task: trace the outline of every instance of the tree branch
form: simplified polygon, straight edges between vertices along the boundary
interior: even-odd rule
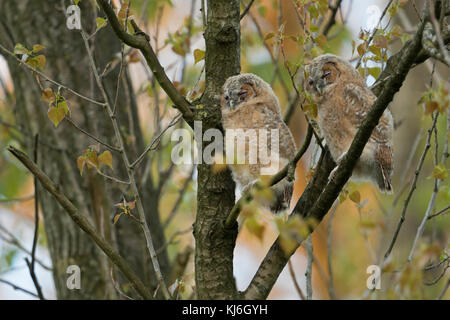
[[[109,5],[107,0],[96,0],[106,15],[111,26],[118,38],[128,45],[141,51],[159,84],[170,98],[175,105],[180,111],[187,122],[190,123],[193,115],[190,103],[180,94],[166,74],[149,42],[150,37],[139,29],[133,20],[130,20],[136,32],[134,35],[127,33],[122,27],[112,7]]]
[[[378,97],[356,134],[350,147],[339,166],[333,179],[327,183],[328,177],[334,164],[328,152],[322,154],[316,172],[296,206],[295,212],[315,221],[320,222],[326,214],[350,177],[353,169],[357,162],[372,132],[386,108],[402,85],[409,71],[413,67],[417,55],[420,51],[425,18],[423,19],[414,38],[403,47],[399,53],[401,58],[397,65],[393,68],[386,83],[382,88]],[[245,299],[265,299],[288,260],[298,247],[293,248],[290,252],[284,252],[277,239],[270,249],[244,294]],[[311,225],[310,232],[315,229]]]
[[[41,169],[37,167],[35,163],[29,159],[27,155],[21,151],[9,145],[8,151],[14,156],[38,179],[41,184],[49,193],[53,195],[56,200],[66,211],[77,225],[91,237],[91,238],[110,259],[122,272],[141,296],[146,299],[152,299],[152,295],[128,264],[120,255],[98,232],[85,216],[80,213],[78,209],[59,189]]]

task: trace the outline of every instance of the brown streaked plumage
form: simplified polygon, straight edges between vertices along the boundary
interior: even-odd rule
[[[313,95],[318,106],[318,122],[321,132],[325,139],[333,158],[338,164],[348,150],[359,127],[376,98],[367,86],[364,80],[351,64],[341,58],[330,54],[317,57],[307,67],[306,72],[308,77],[305,82],[305,89]],[[372,181],[382,192],[393,193],[391,178],[393,171],[393,119],[390,111],[386,109],[383,114],[368,141],[358,162],[353,171],[352,179]]]
[[[269,155],[276,150],[271,147],[270,130],[274,129],[278,129],[279,137],[278,143],[279,147],[278,154],[279,163],[276,164],[278,168],[276,172],[282,169],[295,155],[296,148],[294,140],[289,129],[282,119],[278,100],[269,84],[254,74],[242,74],[228,78],[223,87],[221,100],[222,114],[222,123],[227,137],[227,129],[256,129],[267,129],[269,132],[267,139],[267,151]],[[251,139],[245,139],[245,150],[246,162],[245,164],[235,164],[229,165],[234,179],[241,191],[243,191],[251,186],[260,176],[261,168],[268,166],[261,163],[259,157],[257,163],[251,165],[248,161],[250,147],[256,143],[259,151],[263,145]],[[285,178],[272,187],[276,201],[270,204],[271,210],[277,212],[289,207],[289,203],[292,195],[293,187],[293,183],[289,181]]]

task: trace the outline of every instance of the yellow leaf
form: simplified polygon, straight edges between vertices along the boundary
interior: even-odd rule
[[[374,45],[380,48],[388,49],[388,41],[386,37],[382,35],[378,35],[376,36],[375,36],[373,41]]]
[[[193,53],[194,54],[195,64],[204,59],[205,57],[205,51],[199,49],[195,49]]]
[[[66,113],[63,108],[50,107],[48,110],[48,116],[50,120],[51,120],[55,127],[58,127],[59,123],[64,119]]]
[[[32,67],[35,68],[39,67],[42,71],[44,69],[46,62],[46,57],[43,55],[38,55],[38,56],[28,59],[26,63]]]
[[[264,225],[260,224],[256,218],[248,218],[246,221],[246,226],[250,233],[254,235],[260,240],[262,240],[263,234],[265,229]]]
[[[55,101],[55,96],[52,89],[50,88],[46,88],[42,93],[42,100],[47,102],[49,103]]]
[[[438,109],[438,103],[435,101],[430,101],[425,104],[425,115],[428,115],[432,113],[436,110]]]
[[[366,46],[365,43],[361,43],[359,46],[358,44],[357,51],[360,57],[364,55],[367,49],[366,50]]]
[[[105,151],[100,155],[98,156],[98,160],[99,162],[104,164],[108,166],[112,169],[113,169],[112,162],[112,156],[110,151]]]
[[[81,156],[80,155],[77,159],[77,165],[80,172],[80,175],[84,174],[83,173],[83,171],[86,161],[85,157]]]
[[[99,164],[97,154],[96,152],[91,150],[88,155],[87,159],[89,160],[88,166],[89,168],[93,166],[98,167]]]
[[[14,54],[28,54],[29,52],[29,50],[21,44],[19,43],[15,45],[14,50]]]
[[[440,163],[434,168],[431,174],[431,176],[432,178],[444,180],[445,179],[448,177],[448,172],[444,164],[442,163]]]
[[[39,52],[45,48],[45,47],[39,44],[35,44],[33,47],[33,53],[35,53]]]
[[[114,217],[113,224],[115,225],[119,219],[121,215],[122,214],[118,214]]]
[[[327,40],[325,36],[321,34],[322,35],[320,35],[314,40],[317,44],[323,48],[325,48],[328,44]]]

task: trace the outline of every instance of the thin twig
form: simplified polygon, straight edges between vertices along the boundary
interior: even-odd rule
[[[68,122],[76,129],[85,135],[89,137],[95,141],[99,143],[107,148],[112,151],[120,152],[120,149],[116,147],[112,146],[98,138],[86,131],[77,125],[71,118],[67,117],[63,118]]]
[[[186,179],[183,185],[178,194],[178,197],[170,213],[167,218],[163,223],[162,228],[163,226],[163,229],[167,227],[178,211],[178,209],[182,202],[184,196],[188,187],[192,180],[193,175],[195,170],[195,166],[193,166],[189,175]]]
[[[421,222],[417,230],[412,247],[410,253],[408,257],[408,262],[411,262],[419,239],[422,235],[424,231],[426,224],[428,221],[431,213],[434,209],[440,185],[442,180],[438,178],[434,178],[434,187],[432,195],[428,204],[427,209]],[[448,150],[448,134],[450,131],[450,117],[448,117],[447,122],[446,130],[447,136],[446,143],[443,151],[441,159],[441,163],[445,163],[447,158]],[[439,162],[438,155],[438,146],[437,125],[434,129],[435,137],[435,166],[437,166]],[[439,117],[437,113],[436,118]]]
[[[450,213],[450,206],[447,206],[447,207],[441,210],[436,213],[432,214],[433,215],[428,216],[428,220],[432,219],[439,215],[444,214],[444,215]]]
[[[338,204],[338,202],[336,201],[331,211],[328,221],[328,225],[327,246],[327,256],[328,272],[329,276],[328,279],[328,290],[330,298],[330,299],[335,300],[336,298],[333,279],[332,260],[332,223],[337,210]]]
[[[335,25],[336,21],[336,15],[341,6],[342,2],[342,0],[336,0],[336,2],[334,6],[329,8],[331,9],[331,15],[328,21],[323,30],[322,34],[326,36],[327,36],[332,27]]]
[[[23,66],[31,70],[45,79],[50,82],[58,86],[87,101],[101,106],[105,106],[105,103],[96,101],[79,93],[64,85],[54,80],[53,80],[42,72],[31,66],[25,63],[21,60],[12,52],[7,49],[0,44],[0,48],[1,50],[15,59],[19,62],[19,65]]]
[[[133,163],[128,166],[133,169],[134,169],[142,160],[149,151],[157,147],[162,136],[167,130],[177,124],[182,117],[182,116],[181,112],[174,117],[171,121],[152,141],[145,149],[142,153]]]
[[[387,12],[393,1],[394,0],[390,0],[389,2],[384,9],[377,24],[367,42],[367,46],[369,46],[375,36],[379,26],[380,26],[384,17]],[[356,65],[355,69],[358,69],[361,63],[361,62],[363,55],[359,58],[359,59]]]
[[[431,128],[428,130],[428,134],[426,144],[423,152],[421,156],[417,167],[415,173],[414,179],[411,185],[410,190],[405,201],[402,211],[401,216],[398,223],[391,242],[384,256],[384,261],[387,260],[394,246],[396,241],[402,225],[405,219],[406,213],[407,208],[409,203],[416,188],[417,181],[421,170],[424,163],[425,158],[432,144],[430,143],[433,130],[436,125],[438,115],[437,113],[432,116],[433,119]]]
[[[441,293],[438,295],[437,300],[441,300],[444,296],[450,285],[450,279],[449,279],[444,287]]]
[[[40,297],[36,294],[28,290],[18,286],[11,282],[0,278],[0,283],[2,283],[6,284],[10,286],[15,290],[21,291],[36,298],[38,298]]]
[[[306,299],[308,300],[312,300],[312,272],[313,254],[312,235],[310,234],[307,239],[305,245],[306,249],[307,261],[307,265],[305,274],[306,280]]]
[[[246,15],[249,11],[254,2],[254,0],[251,0],[244,10],[241,14],[240,16],[240,20],[242,20]]]
[[[34,207],[35,223],[33,240],[31,254],[31,263],[26,257],[25,260],[27,265],[33,282],[40,300],[45,300],[43,295],[42,290],[37,277],[35,273],[35,256],[37,244],[39,228],[39,202],[38,185],[38,181],[36,177],[37,176],[33,176],[34,186],[35,202]],[[34,162],[38,165],[38,143],[39,137],[36,133],[34,144]]]
[[[148,289],[139,278],[119,253],[114,249],[112,245],[103,238],[84,214],[80,212],[78,208],[65,196],[51,179],[24,153],[10,145],[7,150],[22,163],[39,181],[42,187],[48,191],[65,210],[70,216],[73,221],[84,231],[89,235],[92,239],[121,271],[130,282],[140,295],[146,299],[151,299],[152,297]]]
[[[291,258],[288,263],[289,271],[291,278],[294,284],[294,286],[301,300],[306,300],[306,298],[300,287],[296,277],[292,262]]]
[[[430,16],[430,19],[432,23],[438,43],[444,59],[448,67],[450,67],[450,57],[448,51],[448,50],[445,45],[442,37],[440,28],[439,23],[435,15],[434,5],[434,1],[428,0],[428,8]]]
[[[81,35],[89,58],[90,66],[95,78],[98,87],[106,103],[105,108],[111,120],[116,139],[119,145],[120,152],[126,169],[131,186],[133,195],[135,198],[136,204],[141,226],[146,242],[147,247],[159,285],[165,298],[170,300],[170,294],[164,281],[154,247],[152,237],[147,223],[143,205],[136,182],[133,169],[132,168],[125,150],[123,138],[117,119],[113,113],[113,111],[109,102],[107,94],[104,88],[96,67],[85,32],[80,30]],[[115,21],[119,24],[119,28],[121,28],[114,13],[114,18],[111,18],[108,14],[108,18],[111,24],[113,24],[112,19],[116,19]],[[112,10],[110,6],[105,2],[98,0],[102,5]]]

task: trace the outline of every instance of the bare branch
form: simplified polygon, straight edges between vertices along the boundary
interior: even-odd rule
[[[78,209],[60,190],[42,170],[36,166],[34,162],[30,160],[26,154],[12,146],[8,147],[8,151],[15,157],[38,179],[41,184],[49,193],[53,195],[56,200],[67,212],[75,223],[92,238],[92,239],[100,248],[123,273],[140,295],[146,299],[152,299],[152,295],[139,278],[122,257],[98,232],[95,228],[84,215],[80,213]]]
[[[4,52],[12,57],[18,61],[20,66],[23,66],[31,70],[43,78],[52,83],[58,86],[87,101],[104,107],[105,103],[96,101],[79,93],[64,85],[54,80],[53,80],[43,73],[35,68],[32,67],[20,60],[15,54],[4,47],[0,44],[0,50]]]
[[[398,223],[392,240],[384,256],[384,261],[386,261],[390,254],[396,241],[402,225],[405,219],[406,213],[407,208],[410,200],[416,188],[418,178],[424,162],[426,156],[432,144],[430,143],[433,130],[436,125],[437,119],[437,114],[433,115],[433,120],[431,128],[428,131],[427,141],[423,152],[421,156],[417,167],[415,173],[414,179],[410,187],[410,190],[405,201],[402,211],[401,216]]]
[[[332,27],[335,25],[336,21],[336,15],[341,6],[342,2],[342,0],[336,0],[336,2],[334,6],[330,7],[331,11],[331,15],[328,21],[323,30],[322,34],[326,36],[327,36]]]
[[[35,273],[35,256],[37,244],[39,227],[39,202],[38,185],[38,181],[36,177],[37,176],[33,176],[34,186],[35,201],[34,205],[34,209],[35,223],[33,240],[31,254],[31,263],[28,258],[24,258],[28,267],[30,274],[40,300],[45,300],[43,295],[42,290]],[[38,144],[39,136],[36,134],[34,141],[34,162],[38,165]]]
[[[246,15],[249,11],[254,2],[254,0],[251,0],[244,10],[241,14],[240,16],[240,20],[242,20]]]
[[[2,283],[6,284],[10,286],[15,290],[18,290],[23,292],[36,298],[39,298],[39,296],[32,292],[28,290],[18,286],[11,282],[0,278],[0,283]]]
[[[112,7],[109,5],[107,0],[96,0],[108,18],[109,23],[119,39],[120,39],[126,44],[141,51],[152,71],[155,77],[158,81],[160,85],[183,115],[184,118],[189,122],[192,118],[193,113],[192,112],[190,103],[180,94],[166,74],[149,42],[150,37],[140,30],[133,20],[130,20],[136,32],[134,35],[128,34],[122,27]]]
[[[296,278],[295,272],[293,266],[291,258],[288,263],[289,271],[291,278],[294,284],[296,290],[301,300],[306,300],[305,296],[300,287]]]

